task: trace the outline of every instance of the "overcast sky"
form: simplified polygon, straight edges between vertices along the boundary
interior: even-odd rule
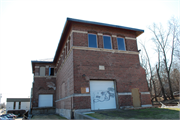
[[[87,0],[79,1],[75,0],[71,1],[65,0],[28,0],[1,0],[0,27],[1,28],[0,35],[0,93],[2,93],[2,102],[6,102],[6,98],[26,98],[30,96],[30,90],[32,86],[33,76],[32,71],[31,60],[36,60],[49,58],[53,58],[55,54],[58,43],[67,17],[91,21],[93,21],[123,26],[136,28],[146,30],[137,40],[145,40],[149,41],[150,37],[149,31],[147,30],[147,26],[152,25],[155,21],[155,23],[159,23],[166,24],[169,19],[173,16],[179,18],[180,12],[180,0],[116,0],[118,1],[111,0],[107,1],[103,0],[100,1],[96,0]]]

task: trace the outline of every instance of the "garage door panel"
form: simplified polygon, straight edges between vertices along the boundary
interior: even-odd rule
[[[39,95],[39,107],[53,107],[53,95],[51,94],[41,94],[43,95]]]
[[[116,108],[115,93],[114,86],[114,82],[112,81],[90,81],[90,86],[91,102],[91,108],[92,110],[105,109],[114,109]]]

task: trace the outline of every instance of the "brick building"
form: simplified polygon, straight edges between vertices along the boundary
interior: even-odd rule
[[[144,32],[143,30],[132,28],[100,23],[67,18],[54,58],[52,61],[32,61],[32,66],[34,75],[33,92],[32,104],[33,108],[40,107],[56,107],[56,113],[60,114],[70,119],[72,111],[77,110],[88,110],[111,109],[115,109],[126,106],[151,106],[150,95],[145,77],[145,70],[140,65],[136,38]]]

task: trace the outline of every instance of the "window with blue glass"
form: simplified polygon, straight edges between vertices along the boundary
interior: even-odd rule
[[[111,41],[111,37],[109,36],[103,36],[103,40],[104,48],[107,49],[112,49]]]
[[[118,50],[126,50],[125,45],[125,43],[124,38],[117,38],[118,48]]]
[[[90,47],[97,48],[97,42],[96,35],[94,34],[88,34],[88,46]]]

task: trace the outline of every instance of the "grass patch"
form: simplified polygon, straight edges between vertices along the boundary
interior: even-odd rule
[[[179,119],[179,114],[180,108],[172,108],[168,109],[160,108],[149,108],[147,109],[131,110],[122,110],[106,111],[99,111],[95,113],[91,114],[86,114],[88,115],[95,118],[100,119]]]
[[[33,119],[67,119],[63,117],[58,115],[36,115],[31,118]]]

